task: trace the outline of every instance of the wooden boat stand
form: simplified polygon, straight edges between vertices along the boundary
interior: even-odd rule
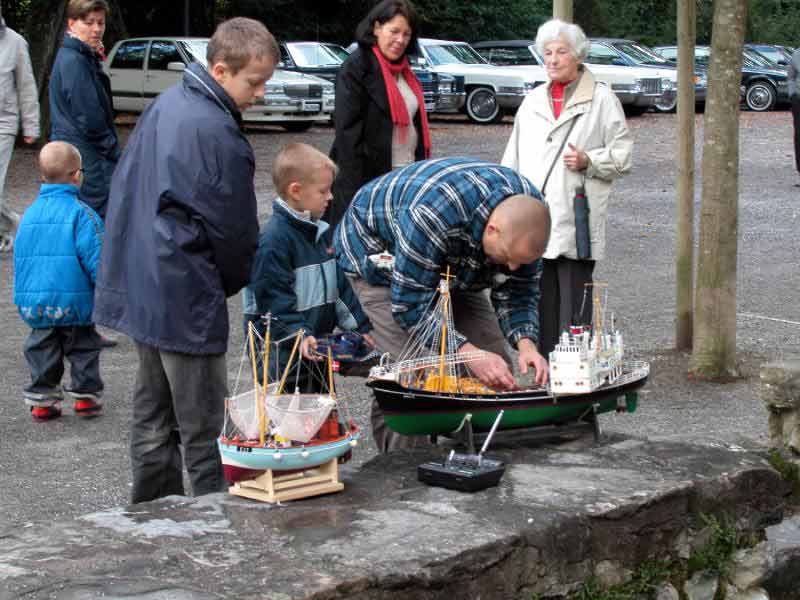
[[[306,469],[295,470],[286,474],[281,471],[268,470],[254,479],[236,483],[228,489],[230,494],[248,498],[264,502],[275,503],[342,491],[345,486],[339,481],[338,458],[334,458],[322,465]]]
[[[592,432],[595,443],[599,443],[602,435],[597,412],[599,405],[594,404],[582,414],[572,421],[564,423],[525,427],[496,431],[493,440],[499,443],[519,443],[539,441],[565,436],[582,435]],[[488,436],[488,432],[475,433],[471,423],[471,414],[467,413],[462,427],[455,432],[441,436],[464,446],[468,454],[475,454],[477,447],[481,446]],[[430,435],[432,444],[437,444],[437,435]]]

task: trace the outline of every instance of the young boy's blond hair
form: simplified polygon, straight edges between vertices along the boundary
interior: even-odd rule
[[[286,201],[289,187],[293,183],[307,184],[320,170],[329,169],[335,178],[338,173],[338,167],[328,156],[308,144],[294,142],[286,145],[279,151],[273,163],[272,174],[273,183],[279,195]]]
[[[39,168],[44,182],[49,184],[72,183],[80,179],[82,161],[80,153],[75,146],[63,141],[56,141],[46,144],[39,153]]]

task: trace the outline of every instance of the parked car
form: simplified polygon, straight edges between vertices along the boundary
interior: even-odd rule
[[[313,42],[280,42],[281,61],[279,67],[284,70],[304,73],[320,77],[334,83],[340,67],[348,55],[345,49],[336,44]]]
[[[744,89],[744,103],[750,110],[761,112],[773,109],[779,103],[785,103],[789,101],[788,90],[788,79],[786,71],[768,65],[763,57],[754,56],[752,51],[744,50],[741,82]],[[708,68],[711,48],[707,46],[695,46],[695,64],[697,68]],[[653,50],[668,59],[677,60],[677,46],[661,46]]]
[[[597,80],[606,83],[615,93],[628,113],[641,113],[660,102],[669,105],[672,101],[672,95],[664,99],[664,88],[672,89],[671,79],[669,84],[663,83],[661,75],[653,73],[651,69],[611,64],[593,64],[588,67]],[[535,40],[512,40],[510,41],[486,41],[473,44],[474,48],[490,63],[500,66],[535,66],[544,67],[544,61],[536,49]]]
[[[419,41],[422,58],[431,69],[440,75],[463,77],[466,96],[463,106],[440,112],[454,112],[458,110],[464,111],[472,122],[480,124],[489,124],[501,120],[504,114],[515,112],[527,94],[547,79],[543,68],[535,66],[522,68],[518,67],[502,67],[491,65],[466,42],[421,38]]]
[[[791,52],[782,46],[778,45],[751,43],[744,44],[745,49],[755,52],[766,59],[771,63],[780,67],[787,68],[791,61]]]
[[[418,57],[411,55],[410,60],[411,67],[420,82],[425,100],[425,107],[428,112],[453,112],[458,110],[463,106],[465,99],[464,78],[443,73],[436,73],[426,66],[426,62]],[[328,43],[329,46],[334,46],[344,52],[342,62],[358,45],[354,42],[346,48]]]
[[[121,40],[113,47],[104,63],[104,69],[111,79],[112,97],[115,111],[141,113],[158,94],[179,81],[186,66],[194,62],[206,65],[207,38],[150,37]],[[300,131],[308,129],[312,124],[329,122],[334,108],[334,84],[314,76],[275,69],[274,76],[267,82],[263,100],[243,112],[243,120],[251,122],[268,122],[278,124],[290,131]]]

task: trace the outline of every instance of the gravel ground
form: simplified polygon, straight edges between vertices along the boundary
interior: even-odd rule
[[[630,355],[652,361],[652,376],[636,414],[604,415],[601,422],[606,431],[638,436],[675,436],[698,440],[712,438],[727,441],[766,440],[766,418],[757,395],[760,362],[800,353],[800,308],[797,271],[798,243],[793,233],[800,229],[799,178],[792,168],[791,114],[782,111],[764,114],[742,113],[738,288],[738,346],[744,378],[725,385],[689,382],[685,376],[688,356],[674,351],[674,253],[676,121],[674,115],[648,114],[628,121],[636,140],[634,170],[614,187],[609,223],[608,259],[599,265],[596,278],[610,282],[610,302],[628,342]],[[133,343],[119,335],[120,345],[102,354],[102,372],[106,382],[107,405],[102,418],[79,422],[68,409],[62,419],[48,424],[33,424],[20,394],[29,377],[21,350],[27,331],[12,302],[13,261],[9,255],[0,255],[0,320],[5,336],[0,348],[0,388],[6,400],[0,404],[0,531],[31,522],[71,516],[127,503],[129,492],[128,434],[136,359]],[[511,130],[511,119],[489,127],[478,127],[457,116],[432,120],[434,155],[464,154],[498,161]],[[247,131],[258,161],[256,182],[261,218],[268,216],[274,192],[268,171],[276,151],[288,141],[304,141],[327,151],[332,143],[333,129],[323,126],[297,135],[266,127]],[[11,206],[20,212],[34,199],[38,185],[34,150],[16,149],[9,172],[7,194]],[[367,424],[370,395],[359,378],[342,381],[352,414],[363,425]],[[241,302],[238,297],[230,301],[232,332],[228,366],[233,387],[243,340],[240,329]],[[354,454],[357,465],[374,454],[368,438]],[[702,139],[702,115],[697,115],[698,139]],[[119,129],[125,139],[131,128],[124,126]]]

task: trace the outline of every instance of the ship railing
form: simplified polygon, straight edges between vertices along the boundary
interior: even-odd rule
[[[462,364],[479,360],[486,358],[488,354],[484,350],[464,353],[453,353],[445,354],[442,360],[442,356],[428,356],[415,359],[409,359],[397,362],[388,367],[388,371],[392,373],[409,372],[439,366],[443,360],[446,365],[451,365]]]

